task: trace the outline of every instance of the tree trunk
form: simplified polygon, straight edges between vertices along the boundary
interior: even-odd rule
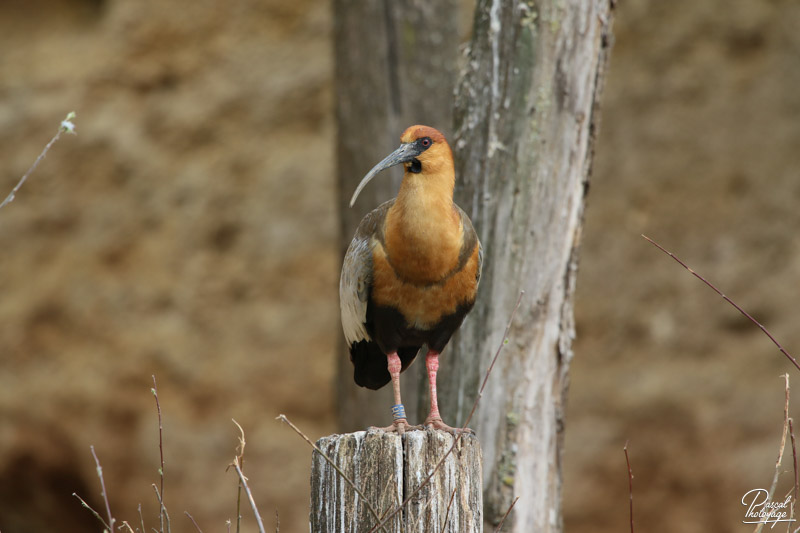
[[[349,209],[349,200],[361,178],[375,165],[398,146],[400,135],[406,127],[415,124],[426,124],[440,129],[446,134],[452,120],[452,96],[457,74],[458,54],[458,0],[334,0],[334,26],[337,139],[337,172],[342,233],[341,250],[343,255],[362,217],[381,203],[396,196],[403,170],[397,168],[376,179],[363,191],[354,207]],[[353,369],[342,340],[339,361],[338,396],[340,429],[347,431],[362,429],[370,425],[386,425],[391,422],[390,408],[393,403],[390,386],[378,392],[358,388],[353,381]],[[416,364],[403,374],[402,384],[407,414],[412,421],[419,420],[420,391],[424,389],[425,366]]]
[[[484,373],[498,345],[520,290],[526,290],[505,350],[493,372],[472,425],[481,440],[484,454],[485,519],[488,526],[495,526],[517,495],[520,499],[503,530],[508,531],[561,532],[561,460],[565,402],[574,329],[572,305],[580,234],[598,118],[598,103],[610,45],[613,0],[544,0],[537,2],[480,0],[476,10],[473,34],[457,95],[455,118],[456,200],[470,215],[484,246],[484,270],[476,306],[442,358],[440,395],[443,413],[458,413],[459,424],[466,418]]]

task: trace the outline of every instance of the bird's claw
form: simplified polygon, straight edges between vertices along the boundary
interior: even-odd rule
[[[373,426],[369,428],[372,429],[387,432],[393,432],[402,435],[406,432],[404,431],[422,429],[422,426],[413,426],[409,424],[405,418],[401,418],[395,420],[392,425],[385,427],[377,427]]]
[[[473,430],[469,428],[455,428],[448,425],[444,423],[440,417],[429,417],[424,421],[424,426],[430,428],[437,430],[442,430],[446,432],[450,433],[454,435],[463,434],[474,434]]]

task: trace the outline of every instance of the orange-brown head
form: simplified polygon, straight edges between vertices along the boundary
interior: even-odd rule
[[[360,183],[355,191],[350,203],[351,207],[362,190],[373,177],[383,170],[402,163],[405,169],[404,184],[413,180],[415,174],[421,174],[428,178],[432,178],[436,180],[434,187],[443,189],[443,193],[449,189],[451,198],[454,182],[454,169],[452,153],[448,144],[441,132],[429,126],[417,125],[407,128],[401,137],[401,146],[370,170]]]

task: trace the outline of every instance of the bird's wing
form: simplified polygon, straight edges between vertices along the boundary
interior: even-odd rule
[[[459,257],[457,270],[463,269],[474,252],[476,245],[478,249],[478,260],[476,272],[476,282],[479,284],[482,270],[483,256],[483,249],[470,219],[466,213],[459,207],[455,206],[461,218],[463,230],[463,241]]]
[[[369,213],[362,220],[349,246],[344,258],[339,287],[342,325],[347,344],[351,345],[362,340],[371,340],[366,325],[366,320],[368,301],[371,291],[373,280],[372,250],[376,243],[383,241],[383,224],[388,210],[395,201],[391,199]]]

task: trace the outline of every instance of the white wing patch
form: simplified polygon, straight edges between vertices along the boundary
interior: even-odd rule
[[[365,328],[367,305],[370,284],[372,280],[372,239],[355,237],[351,242],[344,258],[339,287],[341,316],[344,335],[348,345],[364,340],[371,340]]]

